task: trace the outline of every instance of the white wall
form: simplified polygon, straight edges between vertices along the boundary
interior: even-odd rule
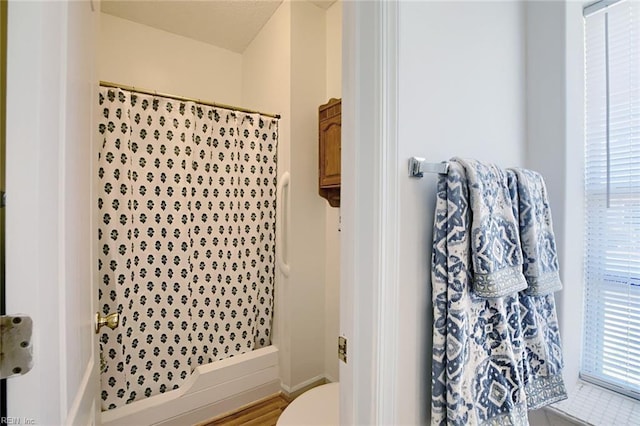
[[[274,339],[280,350],[280,370],[284,389],[292,393],[308,384],[325,376],[325,201],[317,195],[318,144],[317,135],[317,107],[325,101],[326,72],[325,57],[325,11],[309,2],[293,2],[285,1],[243,53],[243,105],[260,110],[269,109],[281,114],[280,127],[278,170],[279,177],[287,170],[292,176],[287,204],[286,257],[291,267],[290,277],[277,276]]]
[[[430,277],[430,262],[436,175],[431,175],[419,180],[407,178],[405,161],[412,156],[422,156],[433,162],[445,161],[453,156],[471,157],[505,166],[523,165],[525,150],[525,47],[524,4],[517,2],[399,2],[399,62],[398,66],[399,100],[399,179],[400,267],[400,288],[398,310],[399,338],[397,373],[397,424],[429,424],[432,316]]]
[[[325,206],[326,221],[325,260],[325,364],[324,369],[326,378],[334,382],[339,380],[339,368],[337,354],[337,339],[339,334],[340,284],[340,209],[332,207],[326,201]],[[342,68],[341,64],[342,54],[342,2],[338,0],[326,11],[326,100],[333,98],[341,98]]]
[[[326,98],[340,98],[342,91],[342,10],[343,6],[341,0],[337,0],[326,12]]]
[[[238,106],[242,106],[242,55],[208,44],[102,13],[101,15],[98,60],[99,78],[102,80],[164,93]]]
[[[565,42],[564,38],[565,18],[564,2],[531,2],[526,4],[527,18],[527,132],[526,166],[538,171],[544,176],[549,188],[550,204],[553,208],[553,217],[556,227],[564,223],[564,198],[563,182],[566,159],[564,148],[565,130],[566,126],[564,89],[565,85]],[[561,232],[555,237],[560,253],[564,246],[564,236]]]
[[[289,3],[283,3],[248,46],[242,54],[242,105],[250,109],[267,110],[281,114],[280,127],[280,135],[282,140],[282,131],[290,131],[291,65],[291,7]],[[283,147],[288,147],[283,151],[288,155],[289,138],[287,134],[283,141],[279,140]],[[288,167],[288,162],[282,164],[283,157],[279,151],[278,159],[280,167]]]
[[[324,85],[326,69],[325,62],[325,11],[307,1],[293,1],[291,5],[292,14],[291,55],[291,155],[291,235],[290,255],[292,267],[290,281],[293,298],[291,307],[292,355],[292,382],[293,386],[324,376],[324,336],[325,264],[324,260],[325,246],[325,200],[318,196],[318,106],[326,102]]]

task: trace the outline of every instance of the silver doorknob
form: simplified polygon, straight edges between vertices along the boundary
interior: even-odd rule
[[[113,330],[119,325],[119,314],[116,312],[103,317],[98,311],[96,314],[96,322],[95,331],[97,335],[101,327],[106,326]]]

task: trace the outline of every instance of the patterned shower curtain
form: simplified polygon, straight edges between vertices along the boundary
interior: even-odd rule
[[[99,304],[101,313],[120,312],[120,325],[116,330],[103,329],[100,334],[102,399],[104,411],[177,388],[197,366],[270,345],[270,330],[273,307],[277,120],[262,116],[110,88],[101,88],[99,97],[101,146],[98,161],[98,234]]]

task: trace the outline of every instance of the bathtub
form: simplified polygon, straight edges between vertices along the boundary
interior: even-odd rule
[[[198,423],[227,412],[235,410],[245,405],[280,391],[280,384],[278,362],[278,350],[274,345],[223,360],[197,367],[188,379],[178,389],[148,398],[111,410],[102,412],[102,422],[103,426],[130,425],[151,425],[174,426]]]

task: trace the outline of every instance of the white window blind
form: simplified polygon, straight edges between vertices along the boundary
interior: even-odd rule
[[[585,177],[586,223],[585,284],[585,325],[581,374],[582,378],[640,399],[640,15],[640,1],[621,1],[585,17],[586,138]]]

